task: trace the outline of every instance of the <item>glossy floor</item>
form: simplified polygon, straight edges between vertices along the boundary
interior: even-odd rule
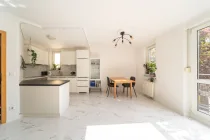
[[[90,95],[84,94],[71,94],[70,101],[70,107],[61,118],[24,118],[4,125],[0,125],[0,140],[50,140],[48,139],[57,140],[128,140],[198,140],[210,140],[210,129],[207,127],[193,120],[181,116],[171,111],[152,100],[140,95],[136,98],[134,97],[131,99],[122,94],[116,99],[111,96],[107,98],[105,94],[97,93],[91,93]]]

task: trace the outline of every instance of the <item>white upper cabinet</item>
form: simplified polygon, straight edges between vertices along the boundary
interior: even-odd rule
[[[76,63],[76,52],[74,51],[61,51],[61,65],[75,65]]]
[[[76,52],[76,56],[78,59],[83,58],[89,58],[89,50],[77,50]]]

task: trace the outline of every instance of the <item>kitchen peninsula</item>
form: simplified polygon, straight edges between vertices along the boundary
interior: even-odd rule
[[[39,79],[36,79],[32,80],[25,80],[21,82],[20,83],[20,99],[21,103],[20,110],[22,115],[25,116],[30,116],[51,117],[56,117],[60,116],[68,109],[69,105],[69,80],[55,80]]]

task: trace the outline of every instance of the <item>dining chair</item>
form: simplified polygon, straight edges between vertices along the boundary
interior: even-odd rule
[[[107,98],[109,96],[110,88],[113,87],[114,87],[114,82],[113,84],[108,76],[107,78],[107,89],[106,94],[107,92]],[[116,93],[118,97],[117,91],[117,88],[116,88]],[[116,87],[118,87],[120,86],[116,85]]]
[[[128,95],[128,88],[130,88],[130,84],[128,83],[124,83],[122,84],[123,88],[123,94],[126,87],[127,89],[127,97]],[[135,88],[135,82],[133,82],[132,85],[134,92],[136,96],[137,98],[137,96],[134,86]],[[131,75],[130,80],[136,81],[136,78],[132,76]]]

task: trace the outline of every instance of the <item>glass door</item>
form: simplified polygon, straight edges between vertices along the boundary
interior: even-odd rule
[[[190,33],[189,51],[190,55],[191,71],[192,69],[190,85],[190,90],[192,93],[192,115],[198,119],[205,119],[210,120],[210,23],[192,29]]]

